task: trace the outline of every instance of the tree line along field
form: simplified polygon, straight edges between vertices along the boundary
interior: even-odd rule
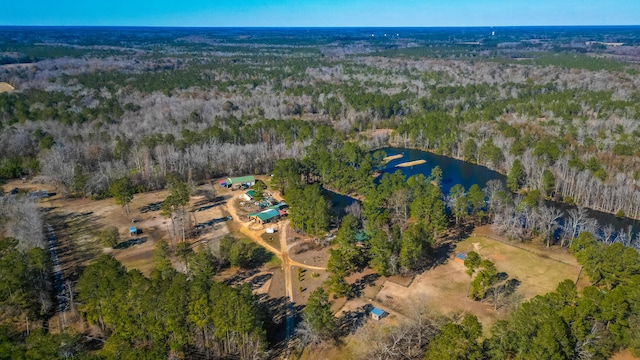
[[[339,342],[376,344],[352,355],[365,358],[606,358],[623,349],[638,350],[637,238],[631,229],[609,229],[588,218],[586,207],[638,219],[640,201],[638,155],[639,48],[635,31],[516,29],[491,37],[480,29],[464,32],[403,31],[387,38],[371,37],[367,29],[319,30],[306,35],[276,30],[219,30],[95,29],[45,33],[36,29],[11,29],[0,36],[0,79],[17,89],[0,95],[0,179],[5,180],[0,215],[2,273],[0,346],[15,357],[190,358],[201,356],[255,358],[348,351]],[[294,297],[305,300],[291,310],[285,299],[256,294],[246,285],[230,285],[220,273],[227,265],[251,268],[269,261],[262,246],[225,236],[220,205],[227,195],[208,183],[212,178],[263,173],[268,191],[279,191],[289,206],[286,234],[297,234],[325,254],[327,272],[308,289],[300,273]],[[506,188],[498,181],[468,188],[458,185],[443,194],[441,170],[407,179],[400,172],[373,178],[387,155],[377,149],[390,145],[421,149],[483,165],[507,174]],[[438,306],[406,316],[411,296],[388,281],[411,282],[406,292],[441,300],[448,295],[445,283],[432,283],[431,275],[442,275],[457,270],[452,306]],[[364,306],[334,317],[339,303],[359,303],[367,297],[399,314],[385,332],[363,322],[371,308]],[[517,247],[467,237],[475,226],[490,223],[493,232]],[[26,189],[33,185],[57,193],[40,212]],[[332,206],[326,189],[362,199],[343,209]],[[127,222],[136,216],[143,233],[124,241]],[[562,215],[543,202],[548,200],[581,206]],[[58,221],[59,244],[44,234],[45,223]],[[296,326],[292,337],[275,336],[292,319]],[[455,251],[473,254],[463,265],[452,262]],[[54,316],[61,318],[58,332],[41,326]],[[68,265],[64,285],[56,274],[59,261]],[[208,238],[219,239],[218,249],[196,245]],[[534,265],[547,264],[560,266],[551,275]],[[602,45],[612,37],[626,44],[618,48]],[[60,303],[75,315],[72,321],[61,316]],[[584,272],[578,285],[573,255]],[[518,246],[549,256],[540,260]],[[559,256],[572,265],[554,264]],[[234,217],[230,233],[238,235]]]

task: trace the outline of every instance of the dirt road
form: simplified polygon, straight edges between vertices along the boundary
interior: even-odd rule
[[[280,236],[280,249],[277,249],[266,242],[261,236],[261,231],[250,229],[251,222],[245,222],[240,219],[233,204],[241,195],[237,195],[227,201],[227,211],[231,214],[233,221],[240,225],[240,231],[254,242],[270,251],[280,258],[284,266],[284,260],[286,257],[289,266],[295,266],[310,270],[325,271],[327,267],[314,266],[301,263],[290,258],[288,254],[287,238],[286,229],[288,230],[289,220],[279,222],[277,225]]]
[[[287,339],[291,338],[294,334],[295,328],[295,313],[293,305],[294,304],[293,291],[292,269],[291,260],[288,254],[287,247],[287,232],[289,221],[287,220],[286,222],[278,224],[279,238],[280,239],[281,257],[284,273],[286,294],[289,300],[287,305],[286,324],[286,335]]]
[[[242,221],[239,216],[234,206],[235,202],[241,195],[236,195],[227,202],[227,211],[231,214],[233,221],[240,225],[240,232],[259,245],[276,255],[281,261],[284,274],[285,284],[285,290],[288,301],[286,313],[286,338],[292,338],[295,328],[295,318],[293,290],[292,268],[295,266],[311,270],[323,271],[327,268],[308,265],[300,263],[291,259],[288,252],[287,239],[287,234],[289,227],[289,220],[281,221],[277,224],[277,230],[279,234],[280,245],[280,249],[277,249],[265,241],[261,236],[262,229],[256,230],[249,228],[254,223]]]

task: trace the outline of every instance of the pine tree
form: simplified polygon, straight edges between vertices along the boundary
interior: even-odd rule
[[[507,187],[513,192],[517,192],[522,186],[524,182],[525,178],[525,171],[523,166],[519,159],[515,159],[513,164],[508,174],[507,179]]]
[[[309,325],[310,329],[322,338],[329,338],[334,334],[335,328],[336,320],[331,310],[331,303],[329,302],[328,293],[321,287],[319,287],[310,294],[307,304],[304,310],[303,317],[304,321]]]
[[[110,195],[114,198],[116,204],[121,206],[128,216],[130,213],[129,208],[129,204],[133,199],[134,194],[134,190],[132,186],[128,177],[123,177],[113,181],[109,187],[109,191]]]

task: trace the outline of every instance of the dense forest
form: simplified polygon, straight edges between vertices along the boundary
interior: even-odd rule
[[[104,34],[104,29],[75,34],[78,39],[26,30],[5,33],[2,40],[7,65],[0,69],[0,79],[17,87],[17,92],[0,94],[1,178],[43,175],[57,182],[63,190],[90,196],[103,197],[111,181],[127,173],[144,189],[161,188],[168,172],[185,174],[195,181],[216,175],[269,172],[278,158],[300,158],[322,127],[334,128],[336,137],[355,137],[370,129],[393,128],[391,136],[374,132],[364,142],[371,148],[386,143],[425,149],[480,164],[507,173],[517,158],[526,172],[518,188],[543,191],[543,173],[554,175],[553,193],[566,202],[636,218],[640,217],[638,185],[640,170],[636,158],[640,133],[635,122],[639,114],[638,69],[631,61],[638,56],[633,32],[565,34],[538,28],[539,34],[524,34],[516,30],[490,38],[479,30],[454,35],[453,45],[440,34],[418,33],[365,41],[362,31],[347,32],[341,42],[322,30],[313,36],[285,40],[281,34],[250,33],[251,43],[235,32],[147,33]],[[608,48],[593,39],[604,41],[614,35],[629,46]],[[481,45],[465,47],[458,44],[470,39],[481,40]],[[74,174],[87,174],[85,181],[74,184]],[[55,45],[34,45],[39,39]]]
[[[640,220],[640,32],[634,28],[538,28],[445,30],[441,29],[320,29],[303,33],[280,29],[72,29],[8,28],[0,33],[0,80],[16,88],[0,94],[0,181],[22,178],[54,184],[62,196],[97,199],[112,197],[125,211],[134,194],[167,188],[170,193],[161,208],[173,225],[173,237],[179,238],[176,221],[183,222],[190,189],[215,177],[252,174],[270,174],[269,188],[279,191],[287,202],[292,229],[309,236],[321,247],[329,247],[326,283],[310,294],[294,336],[300,349],[339,343],[346,333],[335,330],[342,321],[331,313],[332,299],[357,297],[357,289],[345,279],[367,267],[380,276],[409,276],[436,265],[436,252],[446,234],[461,233],[466,226],[491,223],[493,231],[515,242],[535,242],[574,254],[591,284],[579,290],[572,281],[561,282],[556,291],[524,301],[504,320],[497,321],[487,332],[474,315],[448,317],[420,312],[410,321],[373,340],[363,358],[420,359],[605,359],[623,348],[640,353],[640,294],[638,290],[640,233],[598,224],[587,212],[591,209]],[[46,215],[27,195],[0,188],[0,359],[83,358],[113,359],[202,358],[258,359],[274,356],[273,316],[249,287],[215,282],[211,277],[225,266],[252,267],[257,247],[228,239],[221,241],[221,255],[158,244],[153,254],[153,270],[148,277],[105,254],[86,264],[78,278],[60,285],[55,276],[55,258],[45,233]],[[483,166],[506,174],[506,183],[491,181],[484,187],[455,185],[444,194],[442,170],[407,178],[400,172],[374,177],[385,165],[383,148],[389,145],[429,151]],[[497,270],[492,262],[474,254],[464,264],[472,277],[470,299],[498,305]],[[60,304],[60,296],[87,328],[50,333],[44,324]],[[328,190],[359,199],[345,209],[335,209],[327,198]],[[185,270],[176,271],[169,260],[174,249]],[[563,203],[569,209],[563,213],[551,203]],[[113,242],[105,231],[104,243]]]

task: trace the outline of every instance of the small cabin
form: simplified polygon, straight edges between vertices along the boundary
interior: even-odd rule
[[[130,236],[134,236],[138,234],[138,230],[136,226],[133,226],[129,227],[129,230]]]
[[[387,313],[383,310],[378,308],[373,308],[375,309],[371,310],[371,316],[374,320],[378,321],[382,319],[385,315]]]

